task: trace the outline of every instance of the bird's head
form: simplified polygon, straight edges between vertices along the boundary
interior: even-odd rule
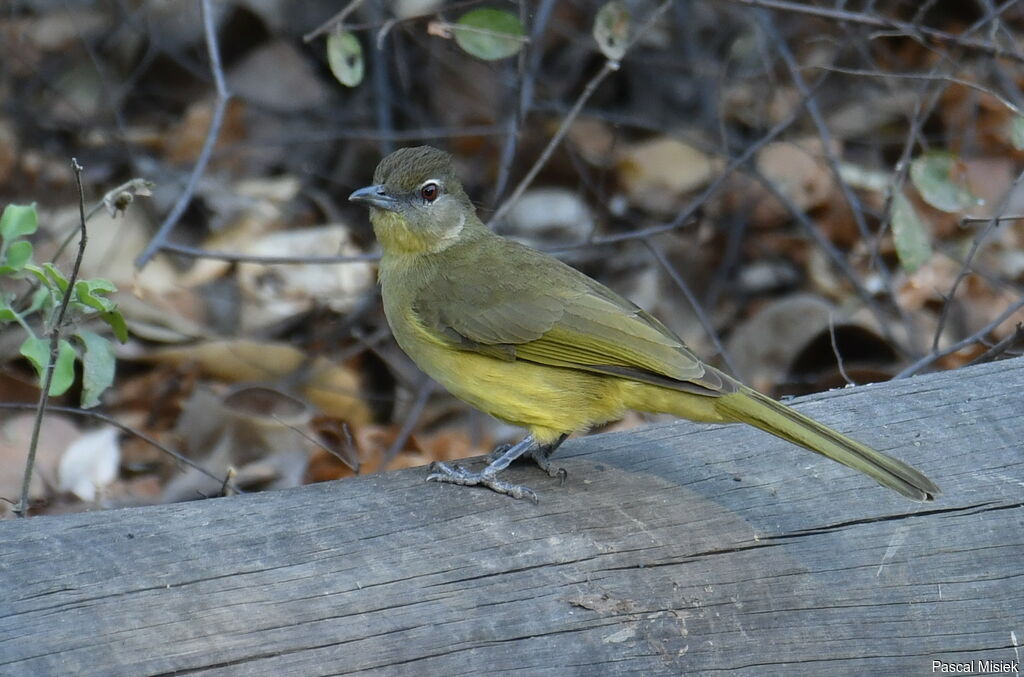
[[[349,200],[369,206],[375,233],[386,253],[429,253],[441,251],[459,241],[468,228],[477,224],[474,208],[455,173],[451,155],[429,146],[400,149],[385,157],[376,168],[374,175],[374,185],[359,189],[350,195]]]

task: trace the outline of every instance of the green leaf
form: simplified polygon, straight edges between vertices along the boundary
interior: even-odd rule
[[[0,236],[4,241],[9,242],[20,237],[34,233],[38,227],[38,221],[35,203],[28,205],[17,205],[11,204],[6,206],[0,218]]]
[[[24,270],[31,273],[33,275],[44,285],[48,287],[51,285],[50,281],[42,267],[39,266],[33,263],[24,265]]]
[[[1013,119],[1011,125],[1011,141],[1014,147],[1018,150],[1024,150],[1024,117],[1017,116]]]
[[[74,382],[74,363],[77,356],[75,349],[68,341],[61,339],[59,343],[59,347],[57,360],[54,366],[54,371],[50,391],[50,396],[59,396],[68,390]]]
[[[53,264],[49,262],[43,263],[43,268],[48,276],[56,286],[62,294],[65,293],[68,287],[68,280],[58,268]]]
[[[924,200],[930,205],[945,212],[958,212],[977,205],[979,201],[966,187],[962,179],[953,178],[959,173],[960,160],[954,155],[946,152],[930,152],[912,160],[910,168],[910,173],[912,181]]]
[[[30,315],[43,307],[47,300],[54,298],[51,291],[48,287],[40,287],[34,292],[30,305],[23,312],[24,316]]]
[[[620,0],[614,0],[601,7],[596,16],[593,27],[593,36],[600,50],[609,60],[618,61],[623,58],[627,50],[631,29],[631,15],[624,2]]]
[[[9,307],[2,307],[0,310],[0,321],[8,322],[9,321],[15,321],[17,318],[17,316],[13,310]]]
[[[496,60],[515,55],[520,51],[525,41],[523,27],[518,18],[512,13],[496,9],[483,8],[470,11],[463,15],[453,27],[455,41],[467,53],[484,60]]]
[[[128,338],[128,329],[123,316],[117,309],[109,312],[104,313],[100,316],[111,328],[115,336],[120,343],[125,343]]]
[[[349,87],[356,87],[362,82],[364,75],[364,59],[362,46],[359,40],[352,32],[340,30],[330,34],[327,39],[327,56],[330,69],[337,80],[343,85]]]
[[[74,383],[74,362],[76,355],[74,348],[68,341],[62,339],[59,343],[58,353],[50,388],[49,396],[58,396],[64,393]],[[49,356],[49,340],[35,337],[28,337],[22,344],[19,350],[20,354],[30,361],[35,369],[41,386]]]
[[[96,333],[84,330],[80,330],[75,334],[84,346],[84,352],[82,360],[83,370],[83,380],[81,408],[90,408],[99,404],[101,395],[113,382],[116,369],[116,359],[112,345],[108,339]]]
[[[931,258],[932,254],[931,238],[928,224],[920,218],[913,206],[902,193],[898,192],[893,196],[891,224],[897,255],[902,266],[908,273],[912,273]]]
[[[29,242],[25,240],[20,240],[12,243],[7,249],[6,260],[4,264],[0,269],[0,274],[5,274],[20,271],[31,260],[33,252],[33,245]]]
[[[21,345],[18,352],[27,359],[34,367],[41,382],[45,368],[49,358],[49,349],[47,339],[29,336]]]
[[[100,278],[90,280],[77,280],[75,286],[75,295],[77,300],[83,304],[90,307],[103,312],[109,312],[116,309],[116,304],[112,301],[104,296],[98,294],[109,293],[116,291],[116,287],[110,281]]]

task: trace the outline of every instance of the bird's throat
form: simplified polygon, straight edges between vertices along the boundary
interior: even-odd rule
[[[399,213],[383,210],[373,210],[371,221],[376,237],[385,252],[399,254],[416,254],[437,253],[457,242],[463,230],[466,220],[464,216],[447,228],[439,229],[426,227],[418,228]]]

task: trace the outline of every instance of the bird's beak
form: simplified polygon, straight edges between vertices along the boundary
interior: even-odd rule
[[[371,185],[354,191],[349,197],[349,201],[366,204],[366,205],[390,211],[398,211],[398,200],[393,197],[388,195],[383,185]]]

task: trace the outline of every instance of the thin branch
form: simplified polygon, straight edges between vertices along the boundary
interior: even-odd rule
[[[981,52],[992,56],[1010,58],[1024,63],[1024,54],[1016,51],[1011,51],[1001,46],[964,36],[877,15],[818,6],[784,0],[729,0],[734,3],[771,10],[803,14],[845,23],[857,24],[884,30],[895,30],[910,37],[924,38]],[[1010,0],[998,9],[999,14],[1019,0]]]
[[[589,99],[608,76],[620,68],[620,61],[610,59],[605,61],[601,69],[588,82],[580,96],[563,119],[559,127],[541,154],[510,196],[496,211],[488,223],[491,226],[500,221],[520,198],[546,164]],[[653,10],[643,25],[639,27],[627,46],[627,53],[636,43],[654,24],[657,20],[672,4],[671,0],[665,0],[659,7]]]
[[[435,382],[431,379],[424,376],[411,406],[404,419],[397,436],[386,451],[378,467],[378,471],[385,471],[402,449],[414,431],[427,402],[435,389]]]
[[[183,192],[153,238],[135,260],[136,267],[141,268],[158,252],[165,247],[167,237],[177,224],[181,216],[190,203],[199,180],[203,176],[220,132],[230,95],[227,89],[220,60],[219,49],[209,0],[200,0],[207,49],[217,94],[215,101],[211,122],[201,151]]]
[[[182,454],[164,445],[150,436],[106,414],[96,411],[72,407],[51,405],[47,407],[47,411],[91,418],[110,425],[145,442],[160,451],[169,455],[179,462],[196,470],[217,482],[222,482],[224,478],[218,477]],[[0,409],[21,410],[36,409],[37,405],[25,403],[0,402]],[[229,485],[235,492],[244,493],[241,489],[233,485]]]
[[[981,217],[965,216],[961,218],[960,223],[961,226],[965,226],[972,223],[988,223],[994,220],[997,226],[1002,222],[1009,221],[1015,221],[1024,220],[1024,215],[1002,215],[1004,216],[990,217]]]
[[[960,285],[970,272],[973,259],[989,236],[999,224],[999,216],[991,218],[982,231],[976,235],[961,269],[954,281],[943,305],[932,343],[932,353],[936,351],[947,320],[952,302]],[[1010,188],[1004,196],[999,206],[995,211],[998,215],[1007,208],[1011,199],[1016,193],[1018,187],[1024,180],[1024,172],[1020,172],[1016,178]]]
[[[942,350],[936,351],[918,360],[895,375],[891,380],[896,380],[913,375],[940,359],[981,341],[984,336],[996,328],[1024,306],[1024,299],[1020,299],[1009,307],[994,320],[970,336]]]
[[[939,81],[963,86],[991,96],[1017,116],[1024,116],[1024,110],[993,90],[977,83],[962,78],[934,73],[889,73],[878,71],[844,68],[832,66],[810,66],[806,69],[821,70],[848,75],[872,77],[929,81]]]
[[[652,254],[661,267],[667,272],[677,287],[681,290],[693,309],[699,321],[713,343],[731,375],[741,379],[743,375],[739,373],[720,340],[718,333],[710,319],[686,282],[660,249],[654,246],[650,238],[642,238],[642,242]]]
[[[59,353],[60,337],[67,309],[74,291],[80,267],[84,256],[87,240],[84,191],[81,178],[82,167],[73,157],[72,166],[79,194],[79,205],[81,234],[77,256],[74,263],[50,334],[49,355],[44,371],[26,462],[20,499],[15,513],[22,517],[27,517],[30,487],[42,424],[48,401],[56,363]]]
[[[804,98],[804,105],[822,142],[825,158],[833,177],[849,208],[859,233],[866,244],[874,242],[868,227],[860,201],[843,177],[833,145],[831,133],[816,101],[802,74],[794,56],[787,43],[775,27],[770,15],[762,13],[762,26],[774,39],[776,47],[784,62],[794,84]],[[888,295],[895,302],[896,296],[890,271],[882,259],[876,241],[871,250],[871,263],[877,270]],[[902,308],[898,308],[899,313],[903,314]]]
[[[161,250],[192,258],[206,258],[238,263],[247,263],[296,265],[305,264],[338,264],[358,262],[371,262],[380,260],[380,254],[367,254],[343,256],[263,256],[215,250],[207,250],[178,244],[166,243]]]
[[[845,367],[845,363],[837,344],[834,316],[830,311],[828,323],[831,347],[841,375],[848,385],[856,385],[847,373]]]
[[[693,217],[724,185],[726,181],[735,171],[749,162],[757,152],[773,141],[791,126],[800,116],[795,112],[774,126],[763,136],[752,144],[748,144],[742,153],[731,160],[723,170],[704,190],[700,195],[691,202],[670,222],[614,235],[596,237],[581,247],[593,244],[609,244],[643,238],[677,229]]]
[[[492,204],[497,204],[503,195],[509,179],[518,144],[520,130],[533,103],[534,85],[542,54],[539,48],[540,41],[555,4],[554,0],[543,0],[535,10],[531,31],[531,41],[527,47],[521,51],[517,64],[520,74],[518,85],[518,101],[516,107],[509,114],[507,123],[508,130],[502,150],[497,178],[495,185]],[[520,6],[522,16],[527,14],[527,7],[525,3]]]
[[[567,132],[569,128],[578,116],[586,103],[600,85],[608,76],[619,68],[618,62],[608,60],[593,78],[589,81],[584,90],[562,122],[559,128],[553,136],[541,154],[510,196],[502,204],[495,212],[488,224],[492,226],[503,218],[509,210],[521,197],[540,171],[544,167]]]
[[[970,366],[993,361],[1001,355],[1013,349],[1018,346],[1024,346],[1024,323],[1018,323],[1014,331],[993,345],[983,353],[970,361],[966,366]]]
[[[344,8],[314,29],[303,36],[303,41],[307,43],[319,36],[324,34],[343,24],[344,20],[362,4],[365,0],[351,0]]]
[[[134,178],[109,191],[89,209],[86,215],[87,222],[105,206],[117,204],[118,196],[123,193],[133,196],[137,194],[148,194],[141,191],[147,191],[154,185],[147,180],[140,178]],[[72,228],[54,254],[49,258],[53,264],[59,259],[78,231],[78,228]]]

